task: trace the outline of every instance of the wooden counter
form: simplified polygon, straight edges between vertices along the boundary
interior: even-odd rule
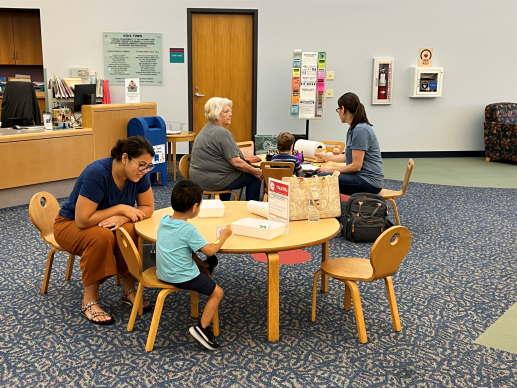
[[[16,130],[8,129],[0,129],[0,152],[3,164],[0,170],[0,189],[10,188],[74,178],[78,177],[85,167],[94,160],[93,141],[93,131],[88,128],[55,131],[40,129],[33,129]]]
[[[36,95],[38,103],[40,114],[40,119],[42,122],[43,118],[42,115],[45,110],[45,92],[36,92]],[[1,95],[0,98],[0,116],[1,114],[1,109],[2,111],[1,105],[3,101],[3,97]]]

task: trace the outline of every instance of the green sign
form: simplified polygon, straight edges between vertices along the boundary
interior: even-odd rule
[[[184,48],[170,48],[170,63],[184,63]]]

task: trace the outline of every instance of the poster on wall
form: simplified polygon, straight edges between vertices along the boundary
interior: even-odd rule
[[[124,84],[126,78],[138,78],[141,84],[154,85],[158,85],[162,84],[162,43],[161,34],[153,33],[105,33],[103,35],[104,77],[109,80],[110,84]]]
[[[125,81],[125,103],[140,103],[140,88],[139,79],[137,78],[126,78]]]

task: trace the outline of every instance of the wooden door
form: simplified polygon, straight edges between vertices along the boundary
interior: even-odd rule
[[[11,12],[0,12],[0,64],[3,65],[15,64],[14,53],[14,46]]]
[[[12,24],[14,40],[14,44],[16,53],[16,65],[43,65],[42,54],[42,47],[40,21],[40,17],[39,13],[31,12],[12,12]]]
[[[254,40],[253,15],[245,14],[203,14],[193,13],[191,21],[191,34],[192,38],[191,55],[191,76],[192,84],[190,89],[192,130],[197,134],[208,121],[204,115],[204,105],[212,97],[221,97],[230,99],[233,103],[232,112],[232,123],[226,127],[234,135],[236,142],[251,140],[253,135],[254,107],[254,67]],[[204,97],[194,97],[195,92],[202,95]]]

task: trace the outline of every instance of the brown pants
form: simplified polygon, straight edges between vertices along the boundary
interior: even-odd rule
[[[126,276],[129,272],[122,254],[118,246],[115,233],[108,228],[96,226],[85,229],[79,229],[74,221],[58,215],[55,220],[54,229],[54,236],[59,245],[66,251],[75,255],[81,256],[80,263],[82,274],[83,285],[86,287],[91,285],[98,281],[102,283],[109,278],[117,274],[117,270],[122,277]],[[127,223],[121,226],[129,233],[136,245],[138,237],[132,223]],[[116,260],[112,259],[114,253]]]

